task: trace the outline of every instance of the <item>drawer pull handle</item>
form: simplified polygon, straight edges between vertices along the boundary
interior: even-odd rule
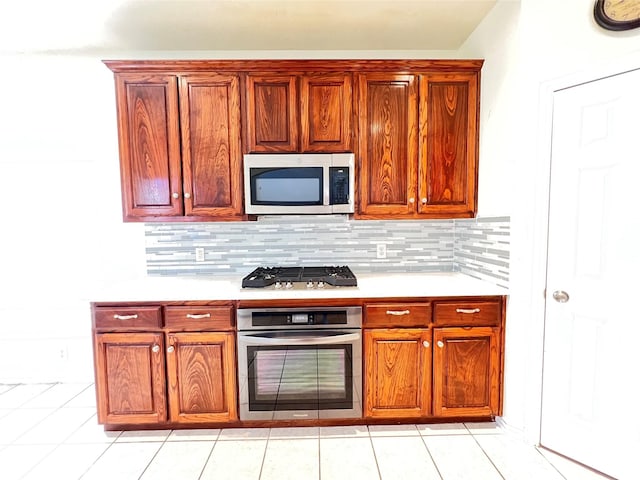
[[[458,313],[467,314],[471,314],[478,313],[482,310],[479,308],[470,308],[472,309],[464,308],[457,308],[456,311]]]
[[[200,314],[194,314],[188,313],[187,315],[186,313],[186,318],[195,319],[211,318],[211,314],[210,313]]]
[[[410,310],[406,309],[408,310],[403,310],[399,311],[395,310],[387,310],[386,313],[388,315],[401,316],[410,314]]]
[[[114,314],[113,318],[119,320],[126,320],[137,319],[139,315],[135,314],[129,315],[124,315]]]
[[[439,348],[443,348],[444,347],[444,343],[443,342],[439,340],[438,342],[437,340],[437,345]]]

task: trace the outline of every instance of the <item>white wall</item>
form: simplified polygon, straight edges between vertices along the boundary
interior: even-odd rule
[[[512,235],[511,240],[510,298],[508,303],[505,385],[505,420],[509,426],[523,431],[527,439],[535,443],[538,439],[540,410],[546,247],[546,230],[548,199],[549,150],[551,127],[551,91],[578,83],[640,65],[640,30],[613,32],[603,30],[592,20],[593,0],[523,0],[519,2],[504,0],[499,2],[463,46],[461,53],[484,57],[481,132],[481,158],[479,211],[483,216],[500,209],[500,205],[510,205]]]

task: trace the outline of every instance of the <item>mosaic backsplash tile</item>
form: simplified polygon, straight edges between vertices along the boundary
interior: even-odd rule
[[[349,265],[355,273],[386,272],[406,272],[459,271],[487,280],[504,283],[508,282],[509,242],[509,217],[484,219],[416,221],[375,221],[349,220],[347,215],[305,216],[265,216],[254,222],[177,223],[147,224],[145,228],[147,271],[151,276],[202,275],[245,275],[258,266],[276,266]],[[387,256],[383,259],[376,258],[377,244],[386,244]],[[204,261],[196,262],[196,248],[204,248]]]

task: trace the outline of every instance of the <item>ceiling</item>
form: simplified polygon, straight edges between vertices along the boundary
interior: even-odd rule
[[[4,5],[0,23],[0,52],[56,52],[99,53],[137,51],[345,50],[457,50],[492,8],[498,0],[278,0],[22,0]]]

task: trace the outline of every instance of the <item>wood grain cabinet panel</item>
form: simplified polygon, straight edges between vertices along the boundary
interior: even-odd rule
[[[436,302],[434,306],[434,324],[441,326],[499,326],[501,323],[501,303],[492,301],[484,302],[473,301],[463,302],[458,301],[456,302]]]
[[[234,337],[233,333],[218,333],[200,332],[198,333],[168,333],[167,338],[167,371],[169,394],[170,421],[181,423],[216,422],[237,420]]]
[[[300,94],[301,134],[302,144],[300,149],[304,152],[344,152],[351,151],[352,82],[352,76],[348,74],[319,74],[315,75],[303,75],[300,80],[301,87]]]
[[[297,101],[297,75],[268,75],[247,75],[247,128],[248,146],[250,152],[296,152],[298,148],[298,138],[299,130]]]
[[[373,329],[364,331],[365,381],[365,416],[386,418],[399,417],[420,417],[430,413],[431,349],[430,347],[431,333],[428,329]]]
[[[98,422],[102,424],[150,424],[163,422],[167,419],[166,400],[163,333],[104,333],[95,335],[95,358]]]
[[[242,216],[243,204],[240,120],[240,89],[238,75],[232,75],[208,74],[210,75],[190,75],[180,77],[180,94],[183,184],[185,215],[192,216],[235,217]]]
[[[478,327],[468,328],[449,327],[433,329],[433,415],[438,416],[490,416],[499,414],[500,394],[500,329],[495,327]]]
[[[418,160],[418,83],[415,75],[400,75],[389,73],[368,73],[358,75],[359,95],[359,140],[360,162],[359,192],[360,196],[359,213],[365,215],[377,215],[390,216],[415,214],[417,164]]]
[[[156,329],[161,328],[162,324],[162,315],[160,306],[146,306],[142,307],[96,307],[93,313],[94,323],[94,327],[99,330],[116,330],[127,331],[125,330]]]
[[[165,326],[173,331],[177,329],[183,330],[202,331],[232,331],[234,327],[233,307],[229,306],[221,306],[217,307],[207,306],[167,306],[164,312]]]
[[[419,183],[420,201],[418,205],[418,213],[426,215],[474,216],[476,211],[477,191],[478,135],[478,73],[431,73],[420,76],[420,156]]]
[[[389,304],[375,304],[365,305],[364,314],[364,328],[383,327],[428,327],[431,321],[431,303],[401,303],[399,304],[391,303]]]
[[[222,75],[213,72],[199,75],[153,75],[126,73],[116,74],[116,94],[117,100],[123,204],[124,221],[159,221],[177,219],[232,219],[242,217],[243,204],[240,120],[241,119],[239,75]]]
[[[181,170],[178,107],[178,97],[176,77],[171,75],[158,75],[130,74],[116,74],[116,84],[123,210],[124,220],[130,220],[139,217],[168,216],[181,215],[183,211],[181,196]]]

